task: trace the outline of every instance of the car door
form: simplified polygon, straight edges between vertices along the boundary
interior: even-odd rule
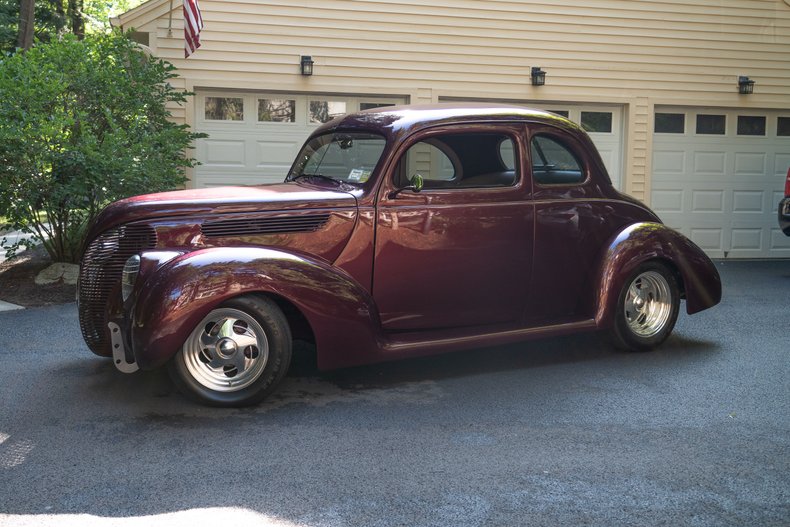
[[[400,150],[399,159],[386,176],[379,195],[377,210],[373,295],[378,306],[383,327],[387,331],[430,330],[520,322],[526,304],[533,246],[533,206],[529,200],[530,182],[524,176],[523,155],[525,144],[522,124],[501,124],[435,128],[415,134]],[[416,173],[424,179],[422,191],[402,190]]]
[[[554,324],[590,319],[593,315],[598,265],[606,249],[605,242],[619,229],[630,222],[630,217],[619,203],[604,195],[598,185],[602,178],[591,155],[592,142],[586,146],[568,132],[553,126],[534,124],[529,128],[530,150],[530,165],[533,181],[533,201],[535,205],[535,254],[529,301],[526,315],[528,325]]]

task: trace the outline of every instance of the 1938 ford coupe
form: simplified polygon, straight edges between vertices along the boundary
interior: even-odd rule
[[[90,230],[82,262],[79,286],[79,321],[86,343],[97,355],[110,356],[123,372],[166,366],[181,391],[207,404],[231,407],[256,403],[273,391],[288,369],[294,338],[315,342],[318,367],[329,369],[583,331],[606,330],[617,347],[643,351],[661,344],[673,330],[682,298],[690,315],[710,307],[721,300],[721,283],[715,266],[696,245],[663,224],[648,207],[614,189],[593,143],[579,127],[558,115],[515,107],[491,105],[385,107],[344,116],[323,125],[309,137],[282,184],[178,191],[128,198],[106,207]]]

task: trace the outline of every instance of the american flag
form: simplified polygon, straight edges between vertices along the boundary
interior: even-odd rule
[[[198,2],[198,0],[183,0],[184,27],[185,49],[185,58],[187,58],[200,47],[200,31],[204,26]]]

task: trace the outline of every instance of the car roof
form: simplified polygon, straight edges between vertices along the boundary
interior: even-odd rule
[[[575,123],[561,116],[547,111],[506,104],[482,103],[441,103],[426,105],[406,105],[381,107],[343,115],[319,127],[313,134],[318,134],[336,130],[355,130],[378,131],[389,137],[397,137],[409,134],[422,128],[460,123],[511,121],[529,121],[550,124],[575,132],[582,131]]]

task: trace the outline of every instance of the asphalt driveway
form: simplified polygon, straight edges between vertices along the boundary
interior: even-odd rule
[[[92,355],[81,340],[74,305],[0,313],[0,526],[38,525],[118,526],[159,525],[395,526],[664,525],[671,526],[790,525],[790,261],[718,263],[725,285],[722,305],[694,316],[681,315],[674,335],[660,350],[645,354],[619,354],[591,336],[562,338],[324,374],[306,373],[290,376],[277,396],[255,409],[221,410],[198,407],[179,396],[163,373],[120,374],[108,361]]]

